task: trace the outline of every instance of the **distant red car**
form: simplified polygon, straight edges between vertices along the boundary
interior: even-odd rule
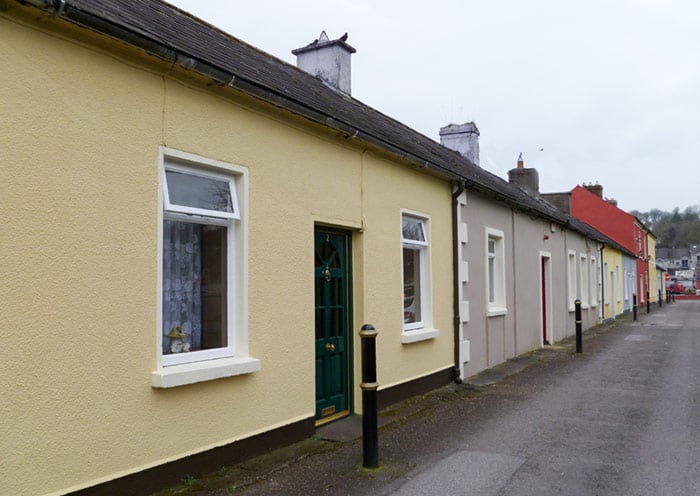
[[[685,287],[681,284],[680,283],[671,281],[667,283],[666,287],[667,291],[673,294],[684,294],[685,292]]]

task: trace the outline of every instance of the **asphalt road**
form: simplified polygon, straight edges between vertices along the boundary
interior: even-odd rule
[[[700,302],[677,302],[648,316],[598,336],[597,342],[588,342],[588,358],[579,365],[531,377],[545,387],[521,385],[532,392],[480,425],[479,431],[460,435],[453,457],[474,453],[489,453],[495,458],[471,461],[485,469],[500,465],[499,479],[471,486],[474,479],[460,475],[461,466],[451,467],[443,461],[404,484],[398,494],[449,494],[514,496],[577,495],[684,496],[700,494]]]
[[[400,404],[384,414],[396,418],[380,431],[379,470],[361,469],[361,441],[338,443],[310,440],[270,458],[235,467],[178,494],[391,495],[546,496],[550,495],[681,496],[700,495],[700,301],[680,301],[662,308],[654,307],[648,316],[643,310],[637,323],[627,319],[585,333],[583,355],[573,354],[572,343],[545,348],[525,370],[487,387],[466,385],[449,387]]]

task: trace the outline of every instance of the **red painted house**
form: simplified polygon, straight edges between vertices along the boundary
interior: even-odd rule
[[[649,290],[649,251],[647,239],[647,229],[636,217],[618,208],[615,200],[603,198],[603,185],[592,185],[576,186],[571,192],[571,215],[589,224],[621,245],[637,255],[636,266],[637,271],[636,292],[638,296],[638,305],[646,301],[646,295]]]

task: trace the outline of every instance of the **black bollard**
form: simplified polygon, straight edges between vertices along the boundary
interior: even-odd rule
[[[362,390],[363,426],[363,468],[378,468],[378,435],[377,412],[377,390],[378,386],[376,375],[376,340],[377,332],[371,324],[365,324],[360,331],[361,342],[362,382],[360,386]]]
[[[650,313],[650,295],[648,290],[646,293],[646,299],[647,313]]]
[[[575,302],[575,313],[576,335],[576,353],[582,353],[582,321],[581,306],[581,302],[578,298]]]
[[[661,307],[663,306],[662,301],[662,291],[660,290],[658,290],[658,301],[659,307]]]
[[[637,319],[637,295],[635,294],[633,294],[633,309],[632,307],[633,313],[633,320],[636,321]]]

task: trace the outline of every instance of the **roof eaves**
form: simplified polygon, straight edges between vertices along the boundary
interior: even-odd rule
[[[103,0],[63,0],[59,3],[51,0],[23,0],[28,3],[65,20],[91,29],[129,44],[186,69],[195,71],[223,85],[231,87],[341,132],[349,137],[361,140],[385,150],[422,168],[427,168],[451,180],[466,184],[470,188],[500,200],[513,207],[559,223],[566,222],[555,209],[514,188],[511,184],[472,163],[460,155],[399,122],[354,99],[339,95],[325,87],[318,79],[249,45],[177,8],[158,0],[127,1]],[[237,66],[229,61],[228,66],[221,54],[213,54],[194,44],[191,51],[184,48],[189,40],[171,32],[180,23],[192,30],[204,30],[218,44],[225,44],[243,60],[239,62],[241,70],[236,70]],[[277,71],[279,76],[293,74],[299,83],[285,83],[276,87],[272,84],[279,80],[258,71],[250,73],[256,78],[241,76],[242,69],[257,62]],[[333,110],[333,114],[316,103],[313,96],[297,97],[301,88],[317,90],[321,102]],[[164,20],[172,22],[168,35],[159,33]],[[200,55],[191,53],[200,50]]]
[[[577,225],[582,231],[589,233],[589,236],[605,245],[615,249],[634,258],[638,258],[635,254],[612,239],[599,231],[594,227],[582,220],[570,216],[572,223]]]
[[[159,39],[155,39],[143,30],[133,29],[123,24],[118,24],[99,15],[99,9],[92,10],[75,6],[72,0],[62,1],[63,8],[56,10],[51,0],[25,0],[30,4],[65,20],[80,25],[125,42],[184,68],[211,78],[221,84],[238,89],[277,106],[301,115],[315,122],[331,127],[350,137],[360,139],[386,150],[421,167],[427,167],[453,180],[458,180],[463,177],[437,161],[418,155],[366,130],[361,129],[330,114],[323,112],[280,91],[256,81],[243,77],[236,73],[193,55],[185,53]]]

